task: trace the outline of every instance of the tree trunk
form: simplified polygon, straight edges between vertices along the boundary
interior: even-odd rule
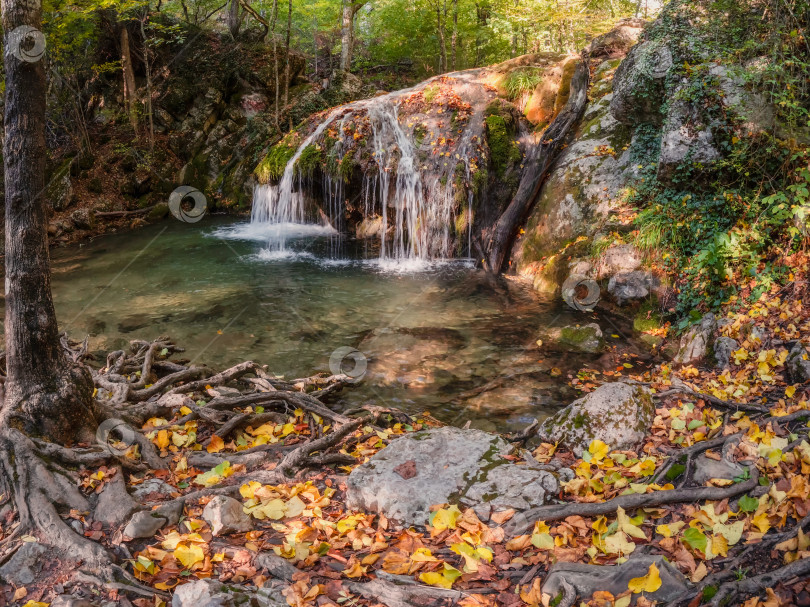
[[[457,50],[458,28],[458,0],[453,0],[453,26],[451,42],[451,67],[452,71],[457,71]]]
[[[41,29],[41,10],[39,2],[15,2],[4,0],[2,6],[6,48],[5,59],[5,138],[4,143],[5,199],[5,329],[7,374],[4,400],[0,414],[0,427],[13,427],[60,441],[76,441],[79,433],[94,422],[92,401],[93,383],[88,371],[69,361],[61,345],[51,291],[47,231],[48,213],[44,194],[47,152],[45,138],[46,108],[46,78],[44,60],[29,62],[19,59],[7,50],[14,44],[10,32],[23,25]]]
[[[354,41],[354,18],[356,11],[354,4],[351,0],[344,0],[342,12],[341,45],[341,52],[340,69],[343,71],[351,71],[352,56]]]
[[[516,233],[537,197],[546,177],[559,151],[565,142],[567,136],[576,125],[583,113],[587,104],[587,95],[589,80],[588,60],[584,58],[577,67],[571,83],[571,94],[566,105],[543,134],[541,142],[532,148],[524,162],[527,167],[518,189],[510,204],[491,230],[488,240],[488,269],[492,272],[500,272],[504,267]]]
[[[287,109],[289,101],[289,90],[291,75],[290,46],[291,26],[292,0],[288,0],[288,8],[287,23],[285,41],[285,55],[286,59],[285,68],[284,108]],[[290,114],[290,131],[293,127],[292,122],[292,117]]]
[[[280,112],[279,106],[280,100],[280,79],[278,49],[278,43],[276,35],[276,26],[278,15],[278,0],[274,0],[273,4],[272,19],[271,23],[270,34],[273,40],[274,70],[275,92],[275,103],[274,107],[275,111],[275,125],[277,129],[279,128]]]
[[[140,26],[143,43],[143,56],[146,75],[146,90],[147,96],[146,101],[146,105],[149,127],[149,138],[150,150],[154,150],[155,134],[152,95],[152,88],[151,69],[149,55],[149,48],[147,42],[147,38],[145,26],[145,22],[149,17],[148,10],[140,21]]]
[[[240,0],[231,0],[228,6],[226,18],[227,26],[231,35],[235,39],[238,35],[241,27],[240,8]]]
[[[441,6],[440,2],[437,0],[436,7],[437,29],[437,34],[439,42],[440,57],[439,72],[443,73],[447,71],[447,52]]]
[[[124,98],[126,107],[136,139],[139,137],[139,125],[136,101],[136,86],[130,46],[129,34],[125,24],[121,25],[120,40],[124,89]]]

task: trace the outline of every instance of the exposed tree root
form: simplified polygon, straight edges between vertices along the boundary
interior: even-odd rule
[[[702,487],[655,491],[651,493],[624,495],[601,503],[566,503],[539,507],[528,510],[513,517],[504,527],[508,536],[515,536],[528,532],[537,520],[552,521],[561,520],[569,516],[593,517],[613,513],[620,507],[628,511],[636,508],[657,507],[672,504],[697,502],[707,500],[717,500],[728,499],[752,490],[758,486],[759,475],[754,467],[749,480],[726,487]]]

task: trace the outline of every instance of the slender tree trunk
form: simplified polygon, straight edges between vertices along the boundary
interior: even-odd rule
[[[146,102],[149,127],[149,140],[150,150],[154,150],[155,136],[152,95],[152,88],[151,69],[149,57],[149,50],[144,22],[148,19],[148,10],[140,22],[141,34],[143,41],[143,53],[146,76],[146,85],[147,97]]]
[[[120,40],[124,89],[124,98],[131,125],[133,129],[136,139],[139,137],[139,125],[136,102],[136,86],[130,46],[129,34],[125,24],[121,25]]]
[[[230,4],[228,6],[226,19],[228,28],[231,35],[234,39],[238,36],[241,27],[240,8],[240,0],[230,0]]]
[[[440,57],[439,72],[443,73],[447,71],[447,52],[441,6],[440,2],[437,0],[436,7],[437,30],[437,34],[439,42]]]
[[[5,132],[4,147],[5,193],[5,331],[7,376],[3,404],[0,413],[0,427],[20,429],[56,440],[69,441],[78,439],[77,429],[86,428],[88,418],[92,422],[92,380],[86,368],[77,366],[68,360],[61,345],[50,285],[50,270],[47,231],[48,214],[45,196],[45,162],[47,154],[45,138],[46,106],[46,80],[44,60],[29,62],[21,60],[8,50],[16,45],[12,32],[22,25],[41,30],[41,3],[3,0],[2,10],[5,45]]]
[[[276,34],[276,26],[278,14],[278,0],[274,0],[271,25],[271,34],[273,41],[274,69],[275,91],[275,122],[276,128],[279,128],[280,112],[279,108],[280,98],[280,77],[279,68],[278,45]]]
[[[285,54],[286,58],[285,69],[284,106],[286,112],[289,102],[289,91],[291,76],[290,40],[291,32],[291,23],[292,19],[291,15],[292,11],[292,0],[289,0],[285,41]],[[288,113],[289,121],[289,127],[291,131],[293,128],[292,115]]]
[[[352,54],[354,42],[354,17],[356,11],[353,0],[344,0],[342,12],[341,45],[341,52],[340,69],[343,71],[351,71]]]
[[[457,71],[457,51],[458,29],[458,0],[453,0],[453,26],[451,42],[451,67],[452,71]]]

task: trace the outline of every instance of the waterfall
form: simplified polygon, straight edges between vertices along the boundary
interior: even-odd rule
[[[366,120],[371,132],[366,145],[376,170],[363,173],[358,203],[366,219],[377,218],[380,222],[379,237],[379,257],[380,261],[433,260],[454,257],[453,243],[458,213],[467,213],[463,249],[471,256],[472,192],[465,196],[467,209],[458,209],[454,188],[457,165],[463,162],[465,182],[469,184],[470,166],[467,157],[474,129],[468,124],[462,129],[454,159],[435,158],[417,144],[413,129],[403,127],[399,114],[401,100],[422,86],[352,103],[333,110],[299,146],[287,164],[278,185],[258,185],[254,191],[251,224],[273,235],[272,250],[285,251],[287,237],[323,232],[327,228],[337,234],[345,228],[342,224],[349,189],[343,177],[324,170],[321,183],[320,217],[306,217],[307,201],[312,199],[313,181],[298,170],[296,164],[309,145],[323,141],[322,151],[339,166],[348,152],[355,153],[347,139],[348,125]],[[337,128],[329,131],[331,140],[322,137],[331,124]],[[334,140],[331,147],[324,142]]]

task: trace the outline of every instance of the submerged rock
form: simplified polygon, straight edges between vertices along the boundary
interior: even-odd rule
[[[538,435],[541,440],[552,443],[558,443],[579,455],[595,440],[601,440],[613,449],[636,449],[643,441],[653,420],[655,408],[648,390],[642,386],[619,382],[603,384],[594,391],[573,402],[553,416],[545,420],[538,430]]]
[[[347,483],[347,507],[382,513],[405,525],[425,525],[432,505],[449,503],[475,507],[479,515],[487,516],[490,511],[512,508],[525,509],[543,504],[559,490],[557,476],[546,470],[515,465],[502,457],[510,453],[509,444],[499,436],[476,430],[446,427],[419,432],[399,438],[350,473]]]
[[[583,326],[567,326],[563,328],[560,333],[560,342],[578,351],[590,353],[595,353],[599,352],[603,349],[605,344],[602,331],[598,324],[594,323],[590,323]]]
[[[678,352],[674,359],[676,363],[685,364],[690,364],[698,361],[704,359],[707,355],[712,342],[712,336],[717,327],[717,322],[714,314],[708,312],[699,323],[691,327],[681,339]]]

